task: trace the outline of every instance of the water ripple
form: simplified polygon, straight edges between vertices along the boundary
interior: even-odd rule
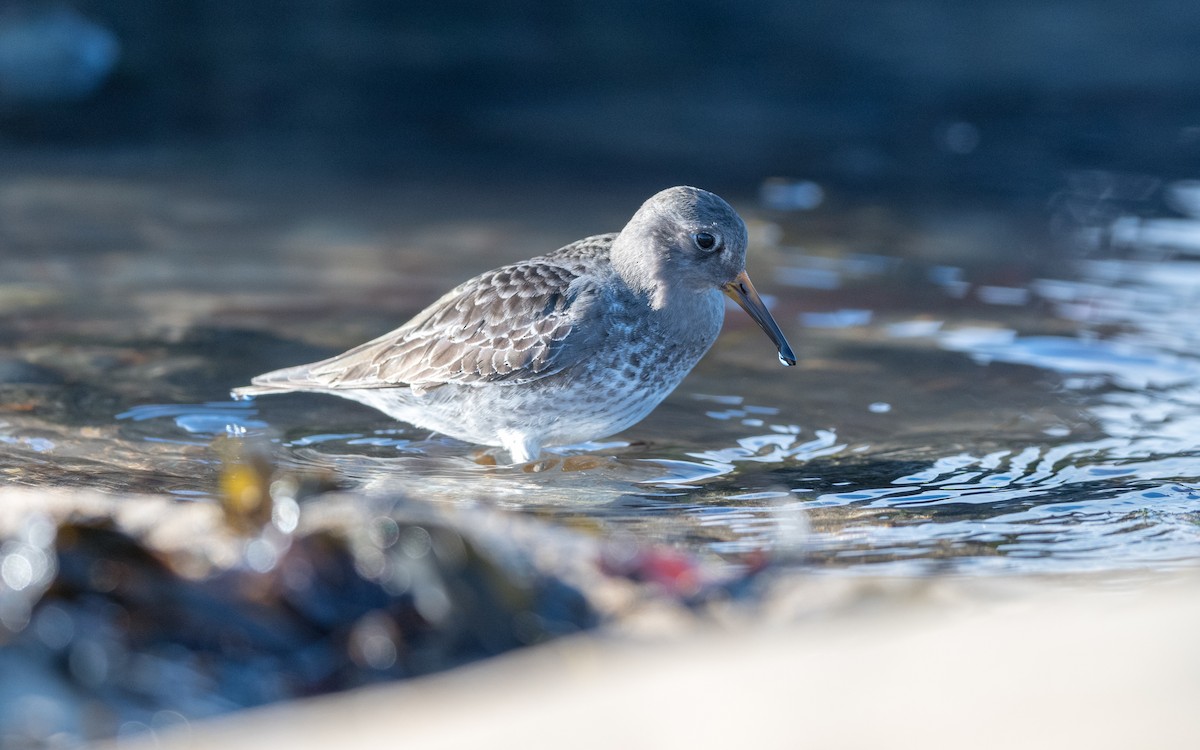
[[[116,415],[116,419],[134,422],[144,422],[152,420],[171,419],[181,430],[190,435],[208,436],[231,433],[242,434],[252,430],[262,430],[268,428],[268,423],[255,417],[258,413],[251,402],[228,401],[224,402],[209,402],[201,404],[148,404],[136,406]]]

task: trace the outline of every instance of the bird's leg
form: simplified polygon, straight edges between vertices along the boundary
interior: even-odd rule
[[[510,454],[513,464],[523,464],[535,459],[541,454],[541,445],[534,437],[524,432],[512,430],[500,430],[498,435],[503,446]]]

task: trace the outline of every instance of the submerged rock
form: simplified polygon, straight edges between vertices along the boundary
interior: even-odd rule
[[[65,378],[59,371],[10,356],[0,356],[0,384],[45,385],[55,386],[64,384]]]

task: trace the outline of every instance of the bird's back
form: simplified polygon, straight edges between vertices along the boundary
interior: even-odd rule
[[[572,352],[588,347],[599,331],[584,324],[593,316],[600,290],[608,287],[612,274],[608,258],[615,233],[584,238],[548,254],[492,270],[460,284],[398,329],[329,359],[270,372],[253,378],[251,386],[234,389],[238,397],[293,390],[331,391],[405,387],[421,392],[443,385],[523,384],[559,371],[572,357]]]

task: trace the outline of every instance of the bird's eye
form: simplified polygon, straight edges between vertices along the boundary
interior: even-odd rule
[[[719,249],[720,245],[719,238],[711,232],[698,232],[693,235],[694,244],[701,250],[707,251],[711,251],[715,249]]]

